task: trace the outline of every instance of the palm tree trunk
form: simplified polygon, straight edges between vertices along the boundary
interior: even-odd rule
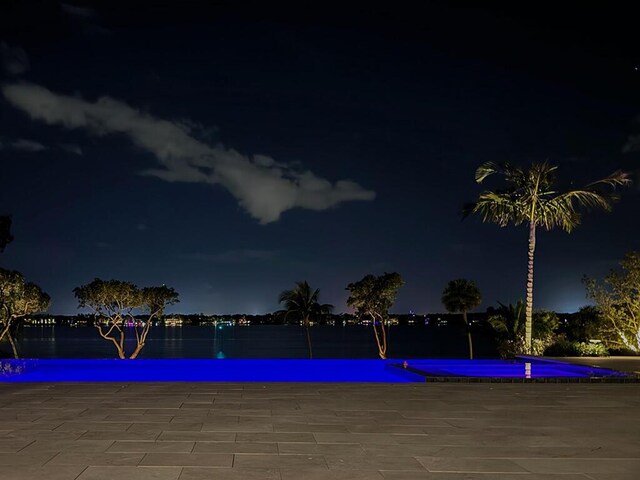
[[[472,338],[470,328],[467,317],[467,312],[463,310],[463,316],[467,331],[468,342],[469,352],[469,359],[473,360],[473,349]]]
[[[526,354],[530,355],[532,352],[532,325],[533,303],[533,292],[534,256],[536,241],[535,222],[530,222],[528,246],[528,266],[527,277],[526,298],[525,321],[525,344]]]
[[[313,359],[312,348],[312,344],[311,340],[310,331],[309,319],[307,317],[304,322],[305,327],[308,346],[309,354],[309,359]]]

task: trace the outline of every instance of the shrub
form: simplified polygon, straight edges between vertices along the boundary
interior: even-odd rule
[[[544,355],[551,356],[607,356],[609,353],[606,347],[601,343],[570,341],[563,335],[556,337],[555,341],[544,350]]]
[[[574,342],[570,341],[563,335],[559,335],[552,344],[547,347],[544,352],[544,355],[549,356],[580,356],[578,349],[576,345],[579,342]]]
[[[607,356],[609,352],[605,345],[601,343],[579,342],[575,342],[575,344],[580,356]]]
[[[520,336],[514,340],[502,340],[498,345],[498,352],[501,357],[506,359],[513,358],[517,355],[525,355],[527,351],[526,348],[526,344],[524,336]],[[535,356],[539,356],[543,355],[546,349],[552,341],[552,337],[547,337],[543,338],[532,338],[531,355]]]

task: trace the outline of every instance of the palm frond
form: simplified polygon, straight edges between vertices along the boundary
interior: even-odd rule
[[[601,185],[607,185],[613,187],[630,185],[632,181],[628,173],[620,170],[617,170],[608,176],[604,178],[591,183],[586,186],[587,189],[591,189],[597,187]]]
[[[496,223],[502,227],[506,226],[511,222],[518,224],[522,223],[523,217],[522,205],[516,200],[511,192],[489,191],[485,191],[480,194],[478,201],[468,208],[471,213],[475,213],[480,215],[483,222],[491,222]]]
[[[485,162],[476,169],[475,176],[475,182],[480,183],[483,181],[489,176],[493,174],[497,173],[501,170],[498,164],[494,162]]]

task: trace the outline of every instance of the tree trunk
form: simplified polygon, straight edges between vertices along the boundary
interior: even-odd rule
[[[536,227],[534,222],[530,222],[528,245],[528,268],[527,275],[526,298],[525,323],[525,351],[529,356],[532,352],[532,326],[533,304],[533,292],[534,256],[536,241]]]
[[[13,336],[10,331],[7,334],[8,342],[9,340],[12,350],[15,360],[16,359],[20,358],[19,357],[14,339],[13,340]]]
[[[134,351],[130,356],[129,358],[132,359],[136,359],[138,355],[144,346],[146,344],[142,343],[138,343]]]
[[[467,331],[468,342],[469,358],[469,359],[473,360],[473,349],[472,338],[470,328],[467,317],[467,312],[463,310],[463,316]]]
[[[0,341],[2,341],[2,340],[9,331],[11,325],[10,321],[7,321],[7,322],[3,324],[2,332],[0,334]]]
[[[380,325],[382,333],[382,356],[381,354],[382,359],[387,359],[387,354],[386,356],[387,348],[387,332],[383,318],[381,318],[380,323]]]
[[[307,344],[308,342],[309,359],[313,359],[312,349],[312,345],[310,333],[310,327],[308,318],[304,320],[304,323],[306,332]]]
[[[145,324],[145,325],[140,334],[138,333],[137,326],[135,327],[136,339],[137,345],[134,351],[129,358],[132,359],[136,359],[140,352],[146,344],[146,339],[151,325],[151,321],[152,317],[150,317]]]
[[[377,346],[378,347],[379,355],[381,359],[386,359],[386,335],[382,340],[380,336],[384,335],[384,326],[381,322],[382,330],[382,334],[378,334],[378,328],[376,325],[376,317],[373,315],[371,315],[373,328]]]

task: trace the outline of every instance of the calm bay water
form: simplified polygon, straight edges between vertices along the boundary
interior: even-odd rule
[[[214,326],[156,327],[152,328],[140,358],[308,358],[307,344],[303,328],[298,326],[284,326],[257,325],[240,327]],[[44,326],[40,327],[25,327],[20,334],[19,349],[22,358],[113,358],[116,350],[111,343],[101,338],[93,327],[80,327]],[[463,330],[452,328],[432,328],[421,326],[392,326],[389,335],[389,358],[467,358],[467,340]],[[378,358],[373,331],[370,326],[316,326],[311,329],[314,358]],[[476,357],[496,357],[496,351],[492,340],[477,333],[474,337],[474,352]],[[0,348],[7,354],[8,345],[4,344]],[[133,349],[133,343],[129,344],[128,352]]]

